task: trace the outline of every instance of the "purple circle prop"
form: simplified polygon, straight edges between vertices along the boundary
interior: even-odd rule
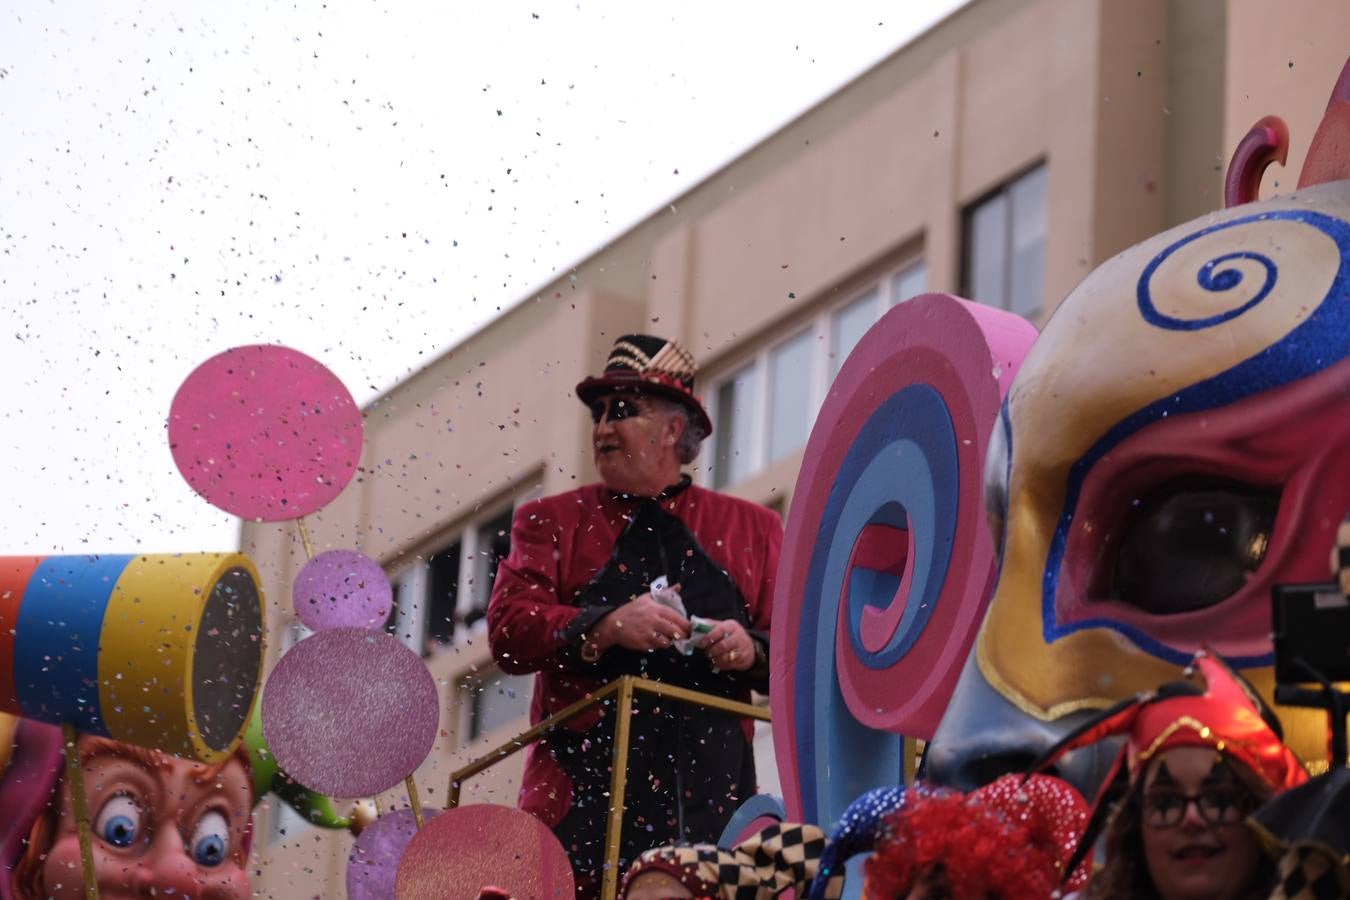
[[[242,518],[286,522],[319,510],[337,496],[354,476],[359,460],[364,436],[361,412],[343,383],[321,363],[291,348],[269,345],[245,345],[225,351],[200,364],[182,383],[172,401],[168,424],[169,446],[177,467],[192,489],[215,506]]]
[[[396,874],[404,851],[417,832],[415,817],[411,810],[404,809],[386,813],[365,829],[357,839],[349,856],[346,880],[348,900],[394,900]],[[436,809],[424,808],[424,819],[429,822],[440,812]]]
[[[388,578],[380,565],[368,556],[352,550],[339,549],[324,552],[313,558],[302,568],[293,585],[293,601],[296,612],[304,625],[315,632],[344,627],[357,627],[372,630],[381,630],[392,608],[392,589]]]
[[[264,737],[279,765],[294,779],[314,791],[340,798],[368,797],[390,789],[415,771],[431,750],[439,721],[439,702],[434,680],[419,657],[388,634],[358,628],[342,628],[319,632],[299,642],[282,657],[264,685],[262,708]]]

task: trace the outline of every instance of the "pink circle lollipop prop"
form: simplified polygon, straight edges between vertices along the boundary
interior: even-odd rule
[[[518,900],[571,900],[575,895],[574,881],[566,853],[555,835],[539,819],[519,809],[489,804],[475,804],[448,810],[419,830],[408,845],[398,869],[394,897],[399,900],[476,900],[484,886],[495,886]]]
[[[348,900],[393,900],[395,893],[395,881],[399,864],[406,848],[418,830],[412,810],[402,809],[386,813],[360,833],[349,855],[346,879]],[[440,812],[436,809],[425,808],[423,817],[429,822]]]
[[[434,681],[420,658],[389,635],[360,628],[342,628],[319,632],[299,642],[283,656],[264,685],[262,708],[264,737],[279,765],[296,781],[320,793],[343,798],[374,796],[394,786],[415,771],[432,749],[439,719],[439,703]]]
[[[371,558],[353,550],[338,549],[324,552],[313,558],[302,568],[293,585],[293,604],[301,622],[315,632],[342,627],[358,627],[379,631],[387,620],[392,608],[392,589],[388,578],[380,565]]]
[[[320,509],[338,495],[356,472],[363,441],[363,421],[350,393],[338,378],[319,362],[291,348],[267,345],[248,345],[230,349],[205,361],[186,378],[172,401],[168,425],[170,448],[176,464],[189,485],[212,505],[243,518],[270,521],[292,520]]]

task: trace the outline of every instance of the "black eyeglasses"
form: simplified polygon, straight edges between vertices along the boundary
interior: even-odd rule
[[[608,397],[590,404],[590,412],[594,424],[598,424],[608,411],[608,421],[614,422],[629,418],[643,415],[643,411],[634,400],[622,398]]]
[[[1232,788],[1218,788],[1191,795],[1168,792],[1146,794],[1143,799],[1143,820],[1150,827],[1160,828],[1173,827],[1181,822],[1189,805],[1194,803],[1202,819],[1210,825],[1236,824],[1255,807],[1253,799],[1248,792]]]

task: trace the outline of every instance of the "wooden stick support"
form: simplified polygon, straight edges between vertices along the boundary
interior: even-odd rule
[[[405,785],[408,792],[411,807],[413,812],[416,825],[419,830],[425,826],[425,819],[421,799],[418,793],[414,776],[410,774],[405,780]]]
[[[86,900],[100,900],[93,855],[92,838],[87,798],[81,762],[77,747],[78,735],[72,723],[65,723],[62,727],[66,766],[66,777],[75,817],[82,864]]]
[[[315,556],[311,538],[305,518],[302,516],[296,519],[299,532],[307,559],[312,560]]]

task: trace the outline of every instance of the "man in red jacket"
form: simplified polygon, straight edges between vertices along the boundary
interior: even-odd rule
[[[649,335],[627,335],[616,341],[603,374],[581,381],[576,392],[593,416],[593,460],[602,482],[522,505],[514,516],[510,554],[499,566],[488,612],[490,648],[503,671],[536,674],[530,720],[537,722],[626,673],[745,701],[752,688],[767,692],[769,614],[783,529],[777,515],[764,507],[694,486],[683,472],[713,428],[693,389],[696,368],[692,356],[676,342]],[[643,850],[674,841],[714,842],[742,801],[757,790],[749,720],[641,695],[634,702],[621,859],[630,862]],[[615,725],[612,703],[559,729],[530,749],[519,804],[552,826],[572,859],[581,897],[599,893]],[[698,648],[684,654],[675,644],[690,638],[693,616],[713,622]]]

